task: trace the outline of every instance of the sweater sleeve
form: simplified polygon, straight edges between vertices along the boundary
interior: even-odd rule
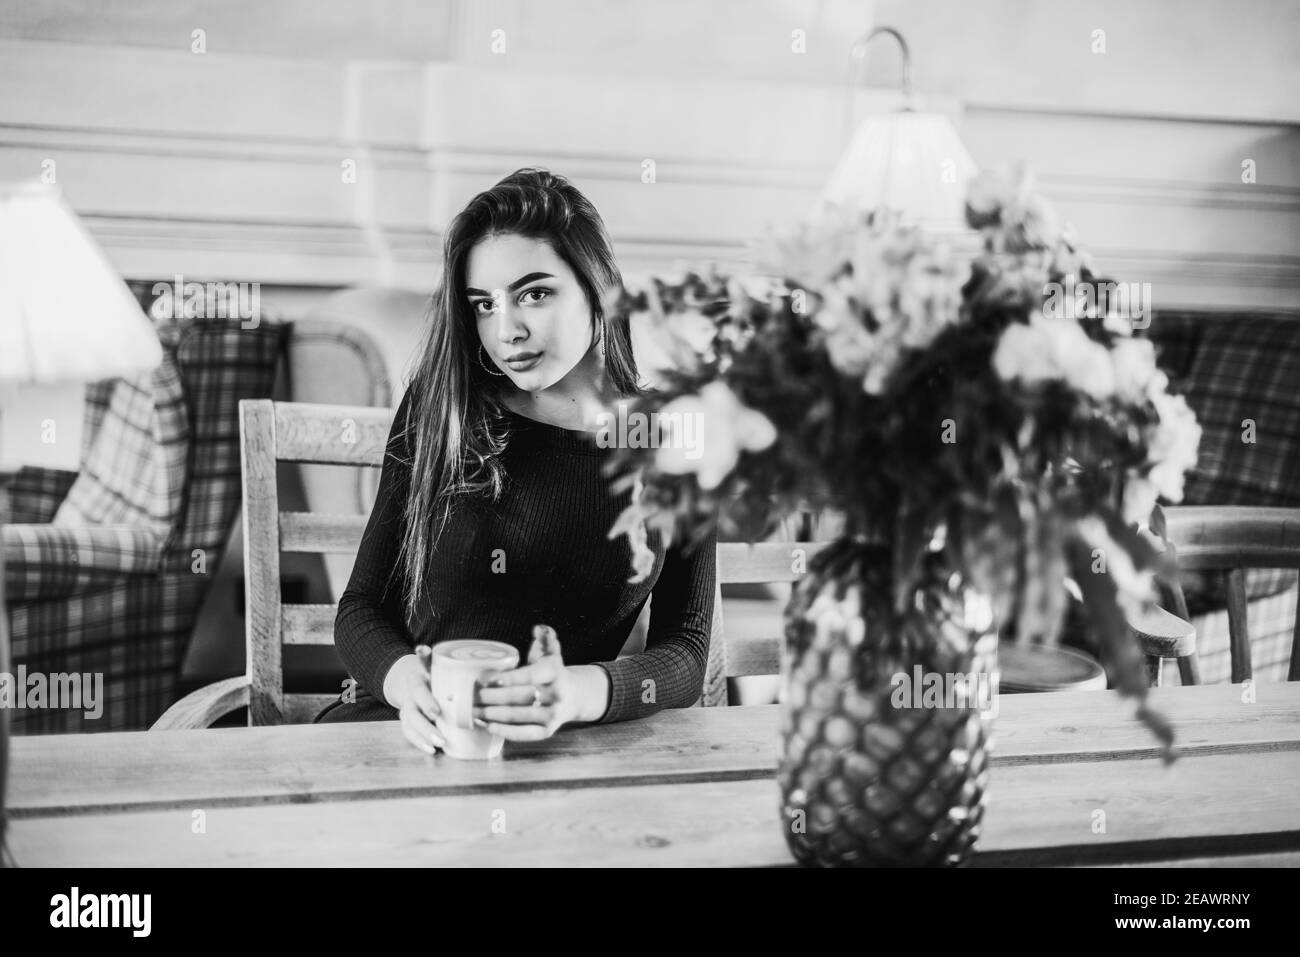
[[[414,651],[414,643],[405,624],[402,600],[404,591],[398,559],[403,529],[403,514],[411,476],[410,453],[405,437],[411,394],[409,388],[396,411],[388,440],[374,506],[365,530],[347,587],[340,598],[334,631],[336,648],[346,668],[360,686],[382,700],[383,680],[396,661]]]
[[[652,593],[650,619],[644,652],[599,665],[609,674],[611,688],[609,704],[601,722],[614,722],[643,717],[661,709],[693,706],[701,697],[706,670],[714,609],[716,581],[716,530],[687,553],[684,544],[676,543],[668,548],[663,567]]]

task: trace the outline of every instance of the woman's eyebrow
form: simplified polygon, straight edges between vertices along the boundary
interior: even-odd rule
[[[512,292],[526,284],[539,279],[545,279],[554,278],[554,275],[541,272],[532,272],[516,280],[507,287],[507,292]],[[476,288],[471,287],[466,290],[468,295],[490,296],[490,293],[484,291]]]

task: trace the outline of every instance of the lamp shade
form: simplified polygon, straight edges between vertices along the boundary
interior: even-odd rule
[[[948,117],[941,113],[903,111],[869,116],[860,123],[846,151],[841,157],[822,192],[822,201],[863,212],[885,207],[901,213],[904,220],[940,231],[961,231],[965,228],[964,207],[967,184],[978,170]]]
[[[137,374],[157,367],[163,358],[157,334],[133,295],[56,188],[37,183],[0,187],[0,384],[82,383]]]

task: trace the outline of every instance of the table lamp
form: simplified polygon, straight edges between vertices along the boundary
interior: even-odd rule
[[[978,169],[948,117],[942,113],[918,111],[912,108],[911,63],[909,47],[900,32],[890,27],[878,27],[855,43],[851,55],[845,121],[846,134],[852,123],[853,87],[868,44],[878,36],[892,36],[901,47],[903,108],[893,113],[869,115],[859,124],[821,193],[820,203],[866,212],[884,208],[899,212],[904,220],[935,231],[959,233],[965,230],[964,208],[967,183]]]
[[[0,414],[2,418],[5,392],[23,387],[86,382],[137,375],[157,367],[163,359],[161,345],[152,324],[109,261],[55,187],[35,182],[0,186]],[[5,580],[3,527],[9,516],[8,485],[22,463],[5,457],[5,449],[0,446],[0,672],[16,693],[10,650],[9,614],[4,595]],[[9,708],[0,706],[0,862],[10,863],[5,836],[5,801],[8,760]]]

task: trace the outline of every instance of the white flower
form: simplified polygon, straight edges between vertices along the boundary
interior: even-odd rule
[[[698,355],[704,356],[711,348],[716,328],[713,321],[698,311],[693,309],[682,312],[673,313],[667,317],[667,325],[670,333],[676,338],[684,342]]]
[[[1150,521],[1151,515],[1157,503],[1158,493],[1150,481],[1141,475],[1131,474],[1126,479],[1123,494],[1123,517],[1126,524],[1133,525],[1144,525]]]
[[[1157,368],[1154,344],[1148,339],[1121,339],[1111,348],[1111,358],[1114,374],[1116,395],[1121,399],[1133,404],[1144,404],[1155,391],[1163,392],[1168,378]]]
[[[1051,271],[1056,274],[1065,276],[1082,275],[1085,269],[1091,270],[1090,257],[1079,246],[1074,225],[1067,222],[1061,230],[1052,254]]]
[[[838,284],[829,287],[824,291],[822,303],[813,317],[814,322],[825,334],[825,347],[832,366],[845,376],[857,378],[865,373],[875,348],[873,338],[866,328],[861,317],[855,312],[846,294]]]
[[[1099,400],[1108,398],[1115,393],[1115,379],[1109,353],[1105,346],[1089,338],[1076,323],[1070,322],[1067,326],[1075,332],[1057,338],[1055,344],[1058,350],[1056,358],[1066,369],[1065,379],[1074,388]]]
[[[690,370],[709,357],[716,329],[714,322],[695,309],[656,315],[657,310],[652,305],[652,310],[633,313],[630,317],[630,329],[639,362],[650,372],[677,369]]]
[[[659,414],[666,420],[680,413],[683,422],[690,416],[702,423],[700,439],[695,448],[682,447],[684,443],[670,441],[657,450],[655,461],[657,469],[670,474],[696,474],[701,489],[710,490],[717,487],[735,467],[742,451],[761,451],[776,441],[776,428],[762,413],[744,406],[725,383],[714,381],[705,386],[698,395],[682,396],[667,403]]]
[[[994,353],[993,362],[995,372],[1004,381],[1019,380],[1029,385],[1059,379],[1059,372],[1049,352],[1044,346],[1045,336],[1035,324],[1012,323],[1003,332]]]
[[[1183,397],[1160,391],[1151,396],[1160,420],[1151,441],[1149,459],[1153,464],[1148,477],[1158,494],[1174,504],[1182,500],[1184,490],[1185,472],[1195,466],[1202,430],[1194,414]]]
[[[969,271],[969,263],[957,260],[943,244],[934,245],[920,233],[887,221],[859,231],[852,246],[851,275],[841,278],[828,294],[827,308],[837,319],[832,323],[820,323],[831,331],[826,340],[832,363],[843,373],[862,377],[865,392],[881,394],[907,351],[924,349],[961,316],[961,290]],[[867,316],[875,328],[867,327]],[[852,323],[843,316],[853,315]]]
[[[1048,250],[1054,248],[1064,232],[1051,205],[1037,192],[1035,178],[1027,167],[983,170],[967,187],[966,212],[969,226],[983,230],[991,250],[999,252],[1005,250],[1016,252],[1032,249]]]
[[[1054,209],[1046,199],[1036,192],[1022,197],[1013,207],[1004,211],[1004,221],[1019,228],[1024,241],[1030,248],[1045,249],[1055,246],[1061,235],[1061,226]]]
[[[979,228],[989,224],[1001,214],[1002,210],[1013,203],[1024,181],[1021,172],[1005,166],[983,170],[968,182],[966,202],[968,220],[973,228]]]
[[[1059,381],[1096,399],[1105,399],[1114,394],[1116,382],[1109,350],[1103,345],[1089,338],[1077,322],[1069,319],[1050,319],[1035,314],[1028,324],[1012,323],[1003,333],[993,356],[994,369],[1004,381],[1019,380],[1031,386],[1048,381]]]
[[[861,214],[833,206],[818,217],[800,223],[794,228],[778,232],[771,230],[751,246],[750,255],[758,272],[785,277],[806,289],[818,290],[830,283],[850,258],[850,248],[857,232],[864,229]]]

